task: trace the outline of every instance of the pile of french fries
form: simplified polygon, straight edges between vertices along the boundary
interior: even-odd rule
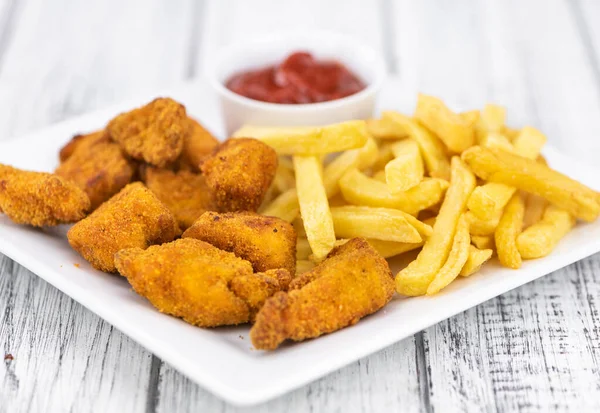
[[[297,267],[299,273],[306,271],[325,258],[332,248],[354,237],[364,237],[386,259],[420,248],[418,256],[396,275],[397,292],[408,296],[430,295],[438,292],[460,276],[467,277],[475,273],[495,254],[503,266],[518,269],[523,260],[547,256],[578,220],[594,221],[600,213],[600,194],[550,168],[540,154],[547,137],[531,126],[517,130],[506,126],[506,110],[501,106],[489,104],[482,109],[456,114],[437,98],[420,94],[414,116],[408,116],[392,111],[383,112],[381,119],[347,122],[320,127],[277,128],[246,126],[236,132],[233,137],[254,137],[272,146],[280,156],[280,163],[272,186],[260,212],[292,222],[298,232]]]

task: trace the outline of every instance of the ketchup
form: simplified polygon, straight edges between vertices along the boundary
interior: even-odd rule
[[[337,61],[318,61],[308,52],[294,52],[280,64],[256,70],[250,70],[233,75],[225,84],[228,89],[240,95],[259,101],[284,104],[301,104],[323,102],[339,99],[356,93],[367,87],[362,80]]]

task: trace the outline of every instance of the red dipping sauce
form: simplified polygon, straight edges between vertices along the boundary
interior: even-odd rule
[[[250,70],[233,75],[226,83],[226,87],[233,92],[251,99],[270,103],[291,104],[300,104],[324,102],[343,98],[365,89],[366,85],[362,80],[343,65],[336,61],[318,61],[308,52],[296,52],[289,56],[279,65],[271,66],[256,70]]]

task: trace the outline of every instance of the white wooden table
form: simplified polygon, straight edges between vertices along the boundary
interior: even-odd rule
[[[352,34],[382,51],[392,73],[401,77],[405,88],[398,95],[411,96],[420,91],[435,94],[458,106],[475,107],[489,100],[509,106],[509,120],[516,125],[530,123],[546,132],[552,143],[588,162],[597,162],[600,145],[600,1],[594,0],[486,0],[434,1],[300,0],[216,1],[170,0],[103,1],[53,0],[0,0],[0,139],[7,139],[150,90],[202,75],[202,67],[222,45],[254,35],[296,28],[322,28]],[[600,403],[600,254],[483,304],[285,396],[249,411],[441,411],[599,411]],[[0,255],[0,412],[74,411],[149,412],[237,411],[193,383],[108,324],[19,265]]]

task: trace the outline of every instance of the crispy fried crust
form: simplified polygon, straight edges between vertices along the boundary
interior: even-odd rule
[[[204,176],[185,170],[174,172],[170,170],[147,167],[144,173],[144,179],[147,186],[171,211],[176,218],[181,229],[185,230],[192,225],[197,218],[207,211],[216,209],[209,189],[206,183]]]
[[[144,249],[153,244],[159,244],[170,241],[180,234],[175,218],[165,205],[160,202],[155,195],[139,182],[128,185],[112,198],[103,204],[89,216],[72,227],[67,234],[70,245],[97,269],[107,272],[115,272],[114,254],[123,248],[140,248]]]
[[[99,142],[104,141],[110,141],[110,138],[106,130],[101,130],[86,134],[82,134],[76,135],[65,145],[61,149],[59,153],[59,158],[60,162],[65,162],[75,151],[78,148],[86,146],[91,146]]]
[[[143,160],[148,163],[156,166],[163,167],[177,159],[181,153],[184,143],[184,139],[189,127],[185,107],[177,102],[169,98],[157,98],[145,106],[119,115],[109,122],[107,130],[111,138],[116,142],[120,144],[124,151],[134,159]]]
[[[76,137],[61,150],[61,156],[64,160],[55,171],[56,174],[74,183],[90,197],[92,211],[109,199],[118,192],[126,185],[132,181],[137,166],[125,157],[118,144],[108,140],[108,135],[100,131],[80,138]],[[65,148],[68,148],[69,156],[65,155]]]
[[[295,273],[296,259],[296,244],[297,238],[295,230],[290,223],[275,217],[270,217],[248,212],[232,213],[205,212],[183,235],[184,238],[189,237],[199,239],[209,243],[221,249],[232,252],[236,255],[251,262],[255,270],[260,272],[272,269],[285,268],[293,277]]]
[[[220,212],[249,211],[256,211],[260,205],[275,175],[278,162],[276,152],[269,146],[257,140],[248,138],[229,139],[216,147],[210,156],[205,159],[201,166],[201,170],[206,176],[208,185],[213,192],[214,199]]]
[[[188,118],[188,132],[185,136],[183,148],[179,161],[180,168],[185,169],[189,169],[195,172],[200,172],[200,165],[205,157],[209,155],[218,144],[218,140],[198,122],[192,118]]]
[[[312,270],[297,277],[290,284],[288,293],[280,292],[268,299],[256,317],[256,321],[250,333],[253,345],[259,349],[271,350],[277,348],[286,338],[298,341],[319,336],[355,324],[359,319],[384,307],[392,298],[394,291],[394,283],[392,274],[386,261],[363,238],[354,238],[345,244],[336,248],[329,254],[328,258]]]
[[[181,239],[170,243],[151,247],[144,251],[138,248],[122,250],[117,253],[115,259],[116,265],[120,273],[127,278],[137,293],[147,298],[159,311],[182,318],[189,323],[204,327],[211,327],[244,323],[248,321],[268,296],[281,289],[279,285],[281,278],[285,282],[286,274],[280,274],[283,270],[261,274],[253,274],[250,263],[237,257],[231,253],[223,251],[207,243],[193,239]]]
[[[38,227],[45,226],[52,226],[64,223],[71,223],[83,219],[90,206],[90,201],[87,195],[74,184],[54,174],[26,171],[0,164],[0,212],[4,212],[12,221],[21,224],[26,224]]]

